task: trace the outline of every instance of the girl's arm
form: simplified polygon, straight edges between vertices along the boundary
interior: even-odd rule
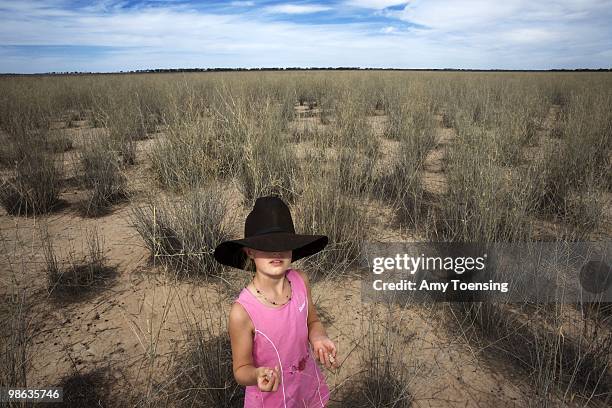
[[[252,356],[252,347],[253,343],[252,336],[253,331],[251,327],[252,323],[246,311],[237,301],[232,306],[230,311],[228,324],[232,350],[233,370],[234,376],[237,382],[242,385],[252,385],[256,384],[256,370],[253,365]]]
[[[317,314],[315,305],[312,300],[309,281],[307,275],[303,271],[297,270],[304,281],[306,286],[308,301],[308,318],[307,322],[309,334],[308,336],[315,353],[319,359],[327,368],[338,367],[338,363],[336,362],[337,352],[335,344],[328,337],[325,329]]]
[[[236,301],[232,306],[229,317],[229,333],[231,342],[234,377],[237,383],[244,386],[253,385],[258,385],[261,390],[268,391],[275,391],[278,386],[278,369],[272,370],[266,367],[254,367],[252,357],[252,351],[254,327],[245,309]]]
[[[315,306],[311,296],[310,285],[309,280],[305,272],[300,270],[296,270],[300,275],[304,281],[307,290],[308,306],[308,318],[307,322],[309,334],[309,340],[311,343],[315,340],[322,338],[327,338],[327,334],[325,329],[317,314]]]

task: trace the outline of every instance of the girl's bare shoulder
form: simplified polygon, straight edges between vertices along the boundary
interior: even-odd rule
[[[307,274],[303,271],[299,269],[294,269],[296,268],[292,269],[299,274],[303,280],[307,288],[309,287],[309,280]]]
[[[229,315],[229,321],[230,327],[241,328],[247,328],[254,332],[254,326],[248,313],[242,304],[238,302],[234,302],[231,307]]]

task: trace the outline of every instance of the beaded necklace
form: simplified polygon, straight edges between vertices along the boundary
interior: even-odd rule
[[[279,305],[279,303],[270,300],[255,286],[254,281],[254,276],[252,280],[253,286],[259,295],[263,297],[266,301],[274,305]],[[287,304],[291,299],[292,293],[291,285],[291,281],[285,275],[285,278],[288,282],[291,290],[290,291],[291,294],[286,296],[287,297],[287,301],[286,302],[281,305],[283,305]]]

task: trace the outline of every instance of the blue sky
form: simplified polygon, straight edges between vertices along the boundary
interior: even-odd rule
[[[517,69],[589,68],[612,67],[612,0],[418,0],[406,1],[384,0],[286,1],[244,0],[222,1],[158,0],[82,0],[14,1],[0,0],[0,72],[94,71],[101,72],[158,68],[229,67],[338,67]]]

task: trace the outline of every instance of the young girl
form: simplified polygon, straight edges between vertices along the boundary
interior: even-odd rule
[[[245,221],[245,239],[222,242],[215,250],[215,258],[221,263],[241,269],[255,268],[254,278],[241,292],[231,308],[229,319],[229,332],[231,340],[234,376],[238,383],[246,386],[244,407],[290,408],[295,407],[325,407],[329,399],[329,388],[315,358],[328,368],[337,367],[337,350],[333,342],[328,338],[324,327],[318,318],[312,299],[307,275],[301,271],[289,267],[292,262],[320,251],[327,245],[328,237],[321,235],[301,235],[295,233],[289,209],[280,198],[271,196],[257,198],[253,209]]]

